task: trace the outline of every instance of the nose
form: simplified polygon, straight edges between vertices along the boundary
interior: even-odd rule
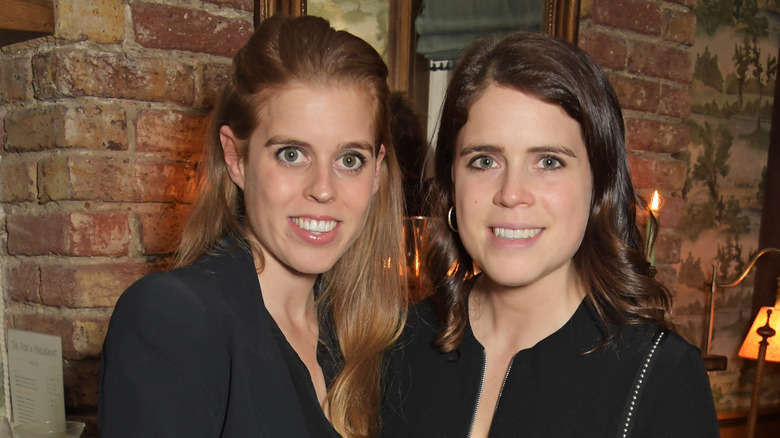
[[[521,170],[517,169],[509,169],[504,174],[499,188],[494,197],[494,204],[510,208],[520,205],[532,205],[535,201],[532,185],[532,179]]]
[[[327,203],[333,201],[335,194],[335,187],[333,179],[335,176],[333,172],[332,167],[328,164],[323,163],[312,167],[310,170],[310,177],[303,194],[308,198],[321,203]]]

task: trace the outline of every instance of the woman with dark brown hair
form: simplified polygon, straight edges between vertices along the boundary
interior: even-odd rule
[[[499,41],[485,39],[468,49],[457,66],[447,90],[436,149],[429,264],[433,296],[414,307],[387,371],[383,437],[718,437],[718,426],[708,380],[699,351],[672,331],[670,291],[654,279],[654,270],[643,256],[643,242],[635,219],[637,204],[626,157],[623,121],[618,100],[603,71],[587,54],[573,46],[543,35],[518,33]]]
[[[232,75],[213,112],[199,197],[184,231],[176,270],[143,277],[121,296],[112,316],[103,350],[99,410],[99,434],[106,437],[366,437],[375,436],[379,428],[380,384],[384,352],[397,337],[403,325],[406,301],[402,273],[402,187],[389,130],[387,68],[378,53],[366,42],[315,17],[288,19],[274,17],[264,21],[234,58]]]

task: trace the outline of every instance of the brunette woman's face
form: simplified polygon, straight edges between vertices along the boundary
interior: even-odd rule
[[[510,88],[490,85],[470,108],[467,122],[458,134],[452,172],[457,223],[460,238],[468,252],[491,281],[505,287],[521,287],[541,283],[559,288],[576,278],[571,260],[581,244],[588,221],[591,200],[592,178],[586,149],[579,124],[561,108]]]
[[[253,236],[265,256],[266,270],[277,266],[300,274],[320,274],[330,269],[355,241],[365,224],[371,199],[378,189],[381,163],[385,152],[383,145],[375,155],[374,112],[367,93],[357,87],[319,87],[295,85],[272,94],[259,111],[259,124],[249,139],[244,160],[239,156],[231,158],[231,145],[239,145],[229,127],[222,127],[221,136],[231,179],[243,190],[247,219]]]

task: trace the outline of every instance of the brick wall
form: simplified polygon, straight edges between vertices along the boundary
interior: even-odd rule
[[[195,168],[205,130],[207,113],[226,74],[231,56],[252,32],[252,0],[55,0],[55,36],[4,47],[0,51],[0,245],[0,285],[5,302],[7,326],[56,334],[62,337],[67,412],[92,424],[85,436],[93,436],[100,352],[111,310],[118,296],[131,282],[148,272],[166,268],[194,191]]]
[[[668,265],[680,263],[680,239],[673,230],[679,226],[683,207],[681,192],[685,182],[687,163],[675,158],[676,153],[686,150],[689,142],[689,129],[684,123],[690,114],[691,98],[689,88],[693,72],[693,61],[687,49],[695,42],[696,19],[692,10],[696,0],[661,1],[655,0],[583,0],[579,41],[579,46],[593,56],[608,73],[623,108],[632,176],[639,193],[649,202],[653,190],[658,189],[665,200],[660,216],[661,228],[656,248],[658,277],[674,291],[677,282],[676,271]]]

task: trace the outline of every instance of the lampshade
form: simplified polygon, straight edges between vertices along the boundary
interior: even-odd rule
[[[763,338],[756,332],[760,328],[767,324],[767,310],[773,311],[769,317],[769,323],[770,327],[776,330],[780,330],[780,307],[762,307],[755,319],[738,354],[740,357],[750,359],[758,359],[759,344]],[[767,338],[768,344],[765,361],[780,362],[780,334]]]

